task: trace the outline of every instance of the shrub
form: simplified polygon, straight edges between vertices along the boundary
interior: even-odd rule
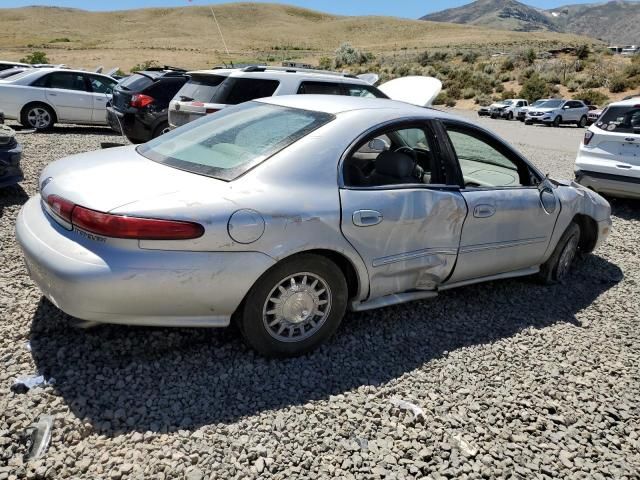
[[[569,91],[569,92],[573,92],[577,91],[580,86],[578,82],[574,80],[572,80],[567,83],[567,87]]]
[[[582,100],[589,104],[598,105],[603,105],[609,101],[609,97],[606,95],[598,91],[590,89],[582,90],[573,95],[572,99]]]
[[[365,63],[372,58],[372,56],[354,47],[346,42],[339,46],[335,53],[335,63],[336,69],[346,65],[359,65]]]
[[[505,91],[505,88],[503,84],[498,84],[495,89],[495,90],[497,93],[501,93]]]
[[[475,52],[466,52],[462,57],[462,61],[465,63],[474,64],[478,58],[479,54]]]
[[[474,100],[475,103],[481,106],[486,106],[491,105],[492,101],[490,96],[485,94],[480,94],[475,97]]]
[[[35,51],[21,59],[20,58],[20,62],[24,63],[33,64],[46,64],[50,62],[45,52],[39,51]]]
[[[581,60],[583,60],[588,58],[591,52],[589,46],[585,44],[581,45],[576,48],[576,57]]]
[[[495,73],[495,68],[493,65],[489,64],[486,64],[482,69],[483,72],[490,75],[494,73]]]
[[[505,100],[503,99],[517,98],[517,95],[515,91],[511,90],[504,90],[501,95],[501,99]]]
[[[609,91],[612,93],[617,93],[624,92],[627,88],[627,83],[626,79],[621,76],[617,76],[612,78],[609,84]]]
[[[49,44],[50,43],[64,43],[71,42],[71,40],[70,39],[66,37],[61,37],[63,38],[57,38],[50,40]]]
[[[332,67],[332,60],[328,57],[324,56],[319,59],[319,68],[325,70],[330,70]]]
[[[535,61],[537,56],[535,50],[534,52],[533,48],[530,48],[524,52],[524,60],[528,65],[532,65]]]
[[[501,70],[502,72],[506,72],[513,71],[515,67],[515,64],[512,58],[508,57],[510,58],[505,59],[502,64],[501,66]]]
[[[135,72],[147,70],[149,68],[156,67],[160,66],[156,60],[147,60],[145,61],[140,63],[133,66],[130,70],[131,73],[135,73]]]
[[[444,105],[448,101],[448,97],[446,93],[447,92],[440,92],[436,97],[433,102],[433,105]]]
[[[456,85],[450,86],[452,87],[447,88],[447,96],[452,99],[458,99],[462,97],[462,92],[460,88]]]
[[[520,95],[521,97],[527,99],[530,103],[538,99],[547,97],[549,94],[549,89],[545,81],[538,75],[534,74],[528,79],[524,82]]]
[[[455,107],[456,103],[457,103],[455,99],[451,98],[448,98],[445,103],[447,107]]]
[[[462,97],[465,99],[470,99],[475,97],[476,96],[476,92],[475,91],[473,88],[465,88],[462,92]]]

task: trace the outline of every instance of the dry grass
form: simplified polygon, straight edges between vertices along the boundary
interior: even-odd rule
[[[34,50],[45,50],[51,62],[64,63],[80,67],[119,66],[125,71],[141,61],[151,60],[193,68],[216,64],[228,59],[208,7],[161,8],[111,12],[96,12],[50,7],[29,7],[17,9],[0,9],[0,50],[3,59],[15,60]],[[324,55],[331,55],[340,43],[347,41],[358,47],[376,54],[441,47],[485,46],[498,49],[503,45],[546,44],[570,44],[591,42],[582,37],[549,33],[523,33],[385,17],[341,17],[289,6],[269,4],[234,3],[215,6],[215,11],[234,61],[268,60],[274,62],[287,58],[313,61]],[[50,42],[59,38],[69,38],[70,42]]]

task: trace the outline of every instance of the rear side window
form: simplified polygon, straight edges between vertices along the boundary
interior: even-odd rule
[[[119,87],[126,90],[137,92],[139,92],[153,83],[152,79],[144,75],[140,74],[134,74],[127,78],[126,78],[119,83]]]
[[[603,130],[621,133],[640,133],[640,105],[636,105],[632,106],[612,106],[606,109],[599,118],[596,124],[597,127]]]
[[[43,86],[47,88],[81,91],[87,91],[87,86],[85,81],[85,77],[83,74],[68,72],[54,72],[39,80],[36,86]]]
[[[337,95],[342,95],[342,89],[340,84],[327,82],[303,81],[301,83],[297,93],[300,94],[314,94]]]
[[[214,96],[213,103],[220,103],[233,105],[264,97],[271,97],[279,85],[279,81],[274,80],[247,78],[231,78],[221,84]]]
[[[369,86],[365,85],[351,85],[347,84],[343,86],[345,87],[346,95],[351,96],[359,97],[378,98],[388,98],[383,93],[374,87]]]
[[[168,104],[186,82],[186,77],[166,77],[157,81],[152,85],[144,89],[143,93],[152,97],[158,102]]]
[[[227,77],[219,75],[194,75],[182,87],[177,94],[178,98],[182,101],[197,101],[207,103],[211,103],[217,90],[220,85]]]

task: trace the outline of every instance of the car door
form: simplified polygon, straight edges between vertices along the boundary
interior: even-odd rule
[[[511,148],[493,136],[475,127],[455,122],[444,122],[452,151],[460,167],[465,188],[461,192],[469,211],[463,226],[457,264],[449,283],[473,279],[535,267],[541,264],[551,238],[560,206],[559,201],[550,187],[542,187],[545,183],[538,172]]]
[[[92,98],[92,111],[91,122],[97,124],[107,124],[106,113],[106,106],[112,95],[113,89],[117,83],[115,80],[95,75],[88,74],[87,76],[91,90]]]
[[[575,101],[570,101],[565,105],[568,107],[563,114],[563,119],[566,121],[570,121],[575,122],[579,121],[583,114],[584,114],[583,109],[584,111],[583,103]]]
[[[45,93],[46,100],[55,108],[60,121],[84,123],[90,123],[92,119],[93,103],[93,98],[86,81],[85,74],[81,73],[64,71],[57,71],[50,74],[47,78]]]
[[[414,290],[431,290],[443,283],[450,274],[455,264],[462,226],[467,210],[458,185],[449,185],[448,179],[453,177],[448,166],[443,165],[429,123],[403,124],[386,127],[362,138],[349,153],[342,164],[342,176],[340,194],[342,213],[341,228],[344,235],[364,260],[370,277],[369,300],[386,295]],[[383,154],[387,159],[400,158],[406,164],[406,155],[411,155],[416,152],[416,162],[423,168],[410,177],[385,177],[381,174]],[[383,144],[372,140],[387,138],[390,142],[373,162],[370,175],[354,174],[350,169],[361,161],[360,150],[370,151],[375,143]],[[390,179],[384,182],[372,182],[377,177]]]

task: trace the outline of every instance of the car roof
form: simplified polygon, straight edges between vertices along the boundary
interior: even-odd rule
[[[300,69],[281,67],[265,67],[243,68],[220,68],[205,70],[188,71],[188,75],[213,75],[237,77],[252,78],[288,78],[292,77],[309,79],[324,80],[346,80],[350,83],[369,85],[369,83],[352,75],[335,72],[306,69]]]
[[[267,97],[255,101],[288,107],[333,114],[337,114],[349,111],[360,110],[375,110],[400,111],[406,116],[418,116],[428,118],[432,117],[457,119],[457,117],[438,110],[418,106],[403,102],[381,98],[360,97],[336,95],[324,95],[307,94],[303,95],[290,95]]]
[[[39,68],[29,69],[29,74],[33,75],[40,74],[44,74],[52,72],[59,72],[78,73],[95,75],[113,79],[109,76],[101,73],[99,73],[83,70],[71,69],[67,68],[49,67],[42,67],[44,68]]]
[[[631,99],[625,100],[610,103],[608,106],[633,106],[640,105],[640,97],[632,97]]]

